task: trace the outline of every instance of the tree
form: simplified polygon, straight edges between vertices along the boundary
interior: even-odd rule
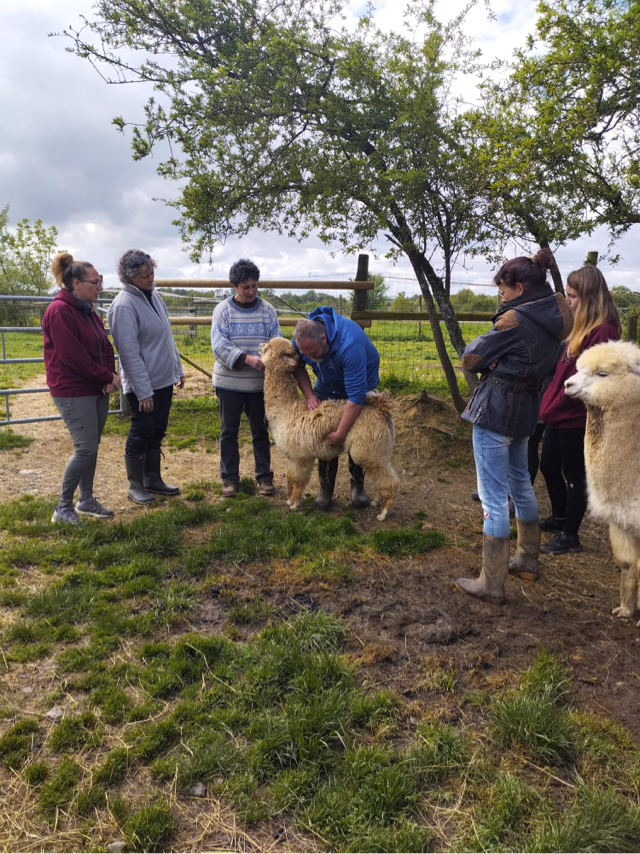
[[[14,232],[10,231],[8,225],[9,204],[0,211],[0,293],[26,296],[47,293],[53,283],[50,273],[51,260],[56,252],[57,230],[54,225],[46,229],[38,218],[32,225],[26,218],[17,223]]]
[[[389,302],[389,288],[383,276],[379,274],[374,274],[371,278],[374,283],[374,290],[368,292],[367,303],[367,310],[376,311],[386,310]],[[355,292],[349,292],[349,301],[353,304],[355,297]]]
[[[170,154],[158,167],[160,173],[183,187],[171,203],[179,213],[178,224],[196,259],[232,234],[243,235],[255,227],[302,239],[312,233],[350,253],[361,250],[383,235],[389,240],[389,257],[407,256],[420,286],[439,355],[456,407],[464,407],[436,314],[439,308],[456,351],[461,355],[465,343],[450,300],[451,269],[460,254],[495,255],[496,236],[500,233],[499,206],[487,192],[488,178],[477,155],[475,124],[466,120],[450,90],[457,75],[475,71],[478,57],[461,33],[466,10],[445,26],[434,17],[434,0],[417,0],[406,10],[406,36],[377,30],[369,8],[354,32],[335,28],[342,0],[285,0],[268,7],[259,0],[177,0],[98,0],[95,18],[79,31],[69,30],[78,54],[96,64],[106,64],[108,82],[149,81],[158,94],[147,101],[145,124],[132,128],[133,157],[147,157],[158,145],[170,144]],[[146,58],[135,64],[135,51],[143,51]],[[115,123],[124,131],[127,122],[121,117]]]
[[[617,0],[543,0],[538,5],[537,38],[531,37],[525,50],[516,51],[516,60],[505,82],[485,84],[485,111],[480,121],[486,131],[486,170],[495,172],[491,191],[504,202],[504,215],[520,222],[523,236],[532,238],[541,245],[562,244],[605,224],[614,239],[640,220],[640,108],[640,3]],[[558,271],[552,271],[557,290],[562,289]]]
[[[17,223],[14,231],[9,230],[8,222],[9,204],[0,211],[0,294],[16,296],[35,296],[47,293],[53,283],[50,273],[51,260],[56,251],[57,229],[53,226],[45,228],[40,219],[31,224],[27,218]],[[6,306],[3,313],[5,322],[17,323],[24,322],[26,314],[13,304]]]
[[[418,307],[416,302],[409,297],[407,297],[405,293],[400,291],[391,303],[391,310],[395,312],[416,312]]]

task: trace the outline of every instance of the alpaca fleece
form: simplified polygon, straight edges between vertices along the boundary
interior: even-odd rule
[[[397,496],[399,480],[390,463],[393,451],[395,432],[392,416],[393,401],[388,393],[369,392],[359,416],[347,435],[343,446],[335,447],[324,438],[338,427],[346,401],[342,400],[326,400],[313,411],[307,410],[306,401],[300,396],[294,374],[299,363],[297,354],[291,342],[282,338],[276,338],[260,346],[260,354],[265,367],[265,412],[276,446],[288,458],[287,485],[287,502],[291,510],[298,510],[316,458],[328,461],[347,451],[355,462],[362,467],[367,477],[371,477],[379,493],[382,506],[377,519],[384,522]]]
[[[640,422],[640,348],[629,342],[610,342],[589,348],[577,361],[578,372],[565,383],[566,395],[581,399],[587,407],[585,458],[590,511],[593,516],[608,522],[613,556],[621,566],[620,605],[612,612],[620,617],[631,617],[640,603],[640,448],[638,433]]]

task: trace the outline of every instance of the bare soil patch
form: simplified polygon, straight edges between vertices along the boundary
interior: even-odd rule
[[[407,700],[407,714],[435,714],[453,721],[467,714],[459,691],[492,691],[513,683],[518,673],[532,662],[534,650],[541,644],[571,666],[579,705],[625,725],[640,738],[638,708],[640,631],[633,621],[620,621],[610,611],[618,602],[619,575],[612,557],[606,528],[587,517],[581,531],[584,553],[559,557],[542,556],[542,578],[535,584],[507,581],[508,602],[502,607],[479,602],[454,590],[455,577],[479,572],[483,523],[480,506],[471,500],[475,476],[469,431],[451,410],[426,399],[420,401],[401,399],[396,420],[398,429],[394,464],[403,482],[397,505],[385,526],[425,525],[443,530],[450,544],[423,557],[354,563],[355,581],[347,584],[304,580],[284,568],[256,566],[239,568],[228,564],[219,568],[249,600],[258,591],[282,613],[318,607],[341,614],[352,628],[350,653],[360,664],[366,685],[391,688]],[[2,501],[14,500],[24,494],[55,495],[73,445],[61,421],[15,426],[13,430],[36,439],[29,449],[1,454]],[[122,437],[105,436],[101,447],[96,478],[96,495],[115,509],[118,519],[146,511],[126,500]],[[201,451],[169,451],[165,463],[166,479],[183,486],[198,479],[218,479],[218,455]],[[224,618],[214,595],[200,607],[194,627],[208,633],[219,631]],[[12,403],[13,417],[56,412],[47,395],[16,398]],[[428,688],[428,676],[435,666],[454,668],[459,678],[455,693],[436,693]],[[339,470],[335,507],[331,512],[338,514],[348,505],[349,484],[345,460]],[[286,512],[284,482],[286,463],[274,448],[273,463],[278,491],[274,500]],[[188,375],[188,386],[176,397],[211,393],[207,379],[195,373]],[[379,526],[372,508],[357,513],[357,524],[365,530]],[[253,475],[251,447],[244,446],[241,455],[241,475]],[[548,513],[548,500],[542,477],[535,482],[542,515]]]

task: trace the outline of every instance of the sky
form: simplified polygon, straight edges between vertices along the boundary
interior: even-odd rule
[[[2,0],[0,31],[0,208],[10,203],[10,225],[23,218],[58,227],[58,246],[94,263],[108,285],[116,284],[115,267],[118,256],[129,247],[143,248],[158,261],[157,278],[226,278],[231,264],[240,257],[250,257],[259,265],[263,279],[309,279],[309,289],[315,279],[347,279],[355,274],[356,259],[322,243],[317,237],[298,241],[257,231],[241,239],[231,239],[214,251],[213,265],[192,263],[172,221],[176,213],[158,199],[171,198],[176,188],[156,174],[157,160],[152,156],[135,163],[131,157],[130,139],[116,130],[111,120],[120,114],[130,121],[141,120],[149,90],[144,85],[108,86],[89,63],[68,52],[69,40],[47,35],[80,24],[82,14],[91,17],[91,3],[86,0]],[[487,59],[508,59],[514,47],[522,44],[535,23],[535,0],[493,0],[494,21],[489,20],[482,3],[472,12],[467,25]],[[623,258],[615,268],[601,267],[610,285],[621,284],[640,291],[640,244],[637,225],[616,245]],[[394,264],[384,259],[385,244],[377,244],[378,259],[371,253],[370,270],[384,275],[392,292],[418,293],[418,289],[407,262]],[[563,274],[582,265],[588,250],[607,251],[607,236],[603,231],[559,249],[556,258]],[[478,259],[468,269],[458,268],[453,279],[462,282],[489,282],[494,272]],[[376,18],[382,26],[398,26],[398,0],[378,0]],[[444,14],[453,14],[461,4],[461,0],[441,0]],[[348,7],[354,19],[364,9],[361,2]]]

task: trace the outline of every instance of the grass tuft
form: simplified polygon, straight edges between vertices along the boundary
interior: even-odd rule
[[[152,852],[165,850],[169,843],[176,826],[170,807],[164,798],[157,797],[128,816],[123,827],[129,850],[137,852]]]
[[[94,714],[90,712],[84,712],[78,715],[64,718],[53,730],[49,739],[49,745],[54,752],[64,752],[97,747],[102,741],[103,733]]]
[[[377,529],[370,534],[370,542],[377,551],[383,554],[395,557],[423,554],[433,549],[447,544],[447,539],[443,533],[434,529],[425,531],[421,530],[420,523],[410,529]]]
[[[38,722],[34,719],[26,718],[14,724],[0,740],[0,762],[5,766],[12,769],[18,769],[26,759],[31,751],[34,735],[39,731]]]
[[[38,802],[40,812],[47,821],[54,822],[60,809],[67,806],[72,800],[75,787],[82,775],[81,767],[72,758],[64,757],[54,777],[48,782],[43,783],[40,792]]]

